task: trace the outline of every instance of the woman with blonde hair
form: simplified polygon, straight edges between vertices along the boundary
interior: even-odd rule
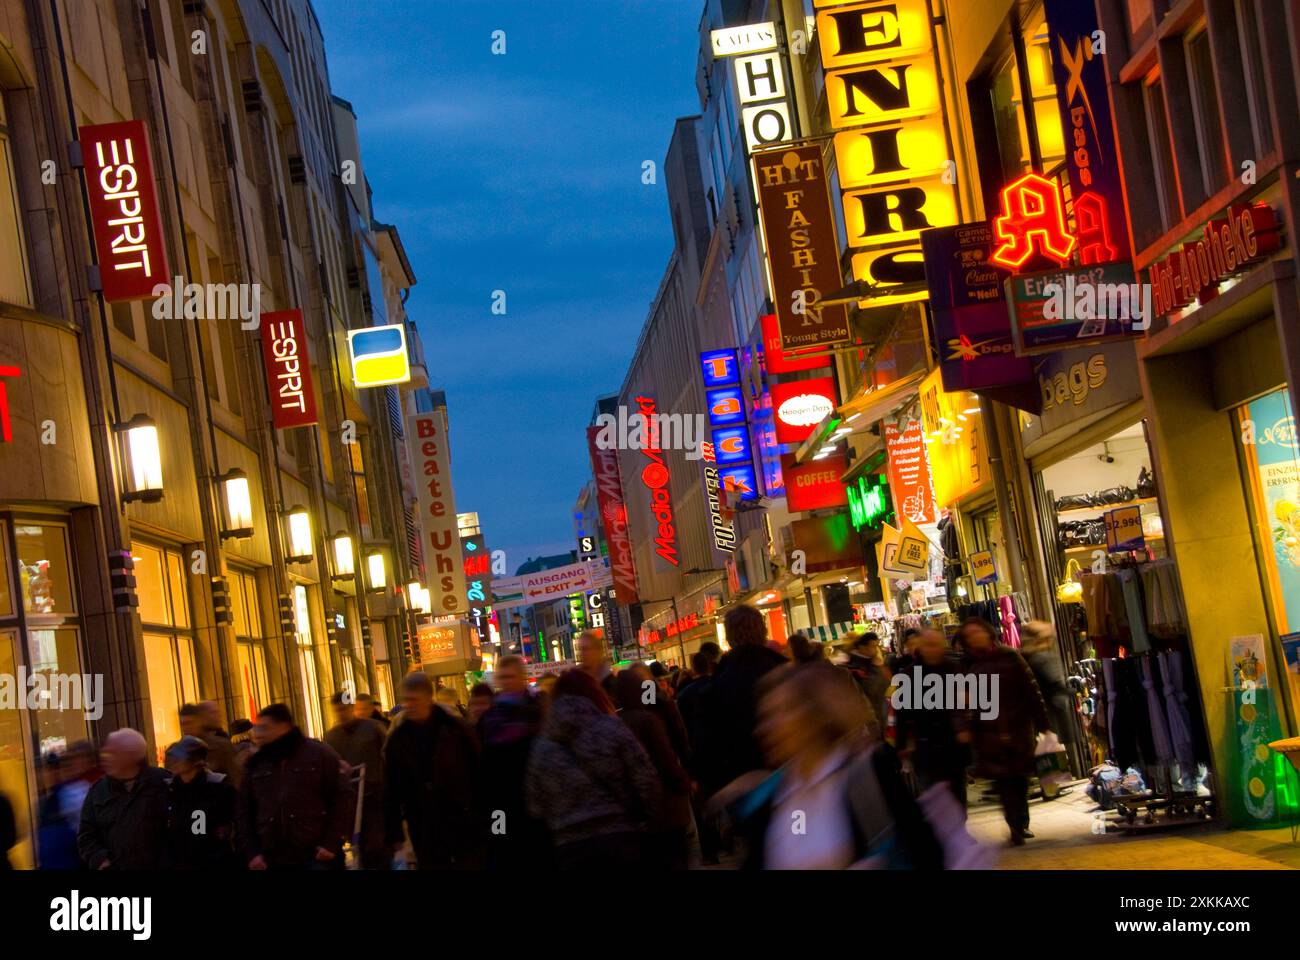
[[[720,800],[732,802],[732,813],[746,839],[746,869],[815,869],[941,867],[942,850],[903,781],[893,749],[872,737],[873,711],[848,672],[822,661],[780,668],[762,679],[757,732],[773,773],[744,776],[721,792]]]

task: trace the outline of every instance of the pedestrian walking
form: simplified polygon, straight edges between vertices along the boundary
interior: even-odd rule
[[[166,866],[166,791],[168,776],[165,771],[148,764],[148,745],[143,735],[131,728],[122,728],[106,737],[101,756],[104,775],[87,793],[79,823],[78,848],[82,861],[93,870],[156,870]]]
[[[198,737],[207,743],[209,750],[207,766],[210,770],[226,775],[237,789],[242,775],[242,768],[236,757],[234,747],[229,736],[222,727],[221,710],[215,701],[204,701],[197,704],[184,704],[179,711],[181,731],[185,735]]]
[[[46,791],[40,802],[38,812],[38,868],[44,870],[78,870],[84,865],[78,850],[78,835],[81,816],[87,794],[102,775],[95,750],[88,741],[73,742],[62,754],[49,753],[45,759]]]
[[[480,720],[493,704],[495,694],[491,686],[484,682],[478,682],[471,688],[469,696],[469,703],[466,714],[466,721],[471,730],[477,732],[477,727]]]
[[[233,869],[237,864],[235,849],[235,823],[238,794],[234,786],[225,775],[208,769],[206,762],[209,752],[208,743],[196,737],[186,736],[166,750],[166,768],[171,775],[167,788],[166,834],[167,838],[167,863],[170,868],[184,871]]]
[[[476,814],[474,793],[478,759],[474,741],[460,718],[435,703],[432,678],[417,670],[403,679],[400,692],[402,712],[390,732],[384,749],[385,833],[390,850],[412,853],[420,870],[464,870],[482,866],[482,826]]]
[[[700,785],[710,781],[710,774],[704,765],[710,757],[719,756],[719,748],[708,740],[711,730],[703,720],[702,708],[711,690],[717,661],[703,648],[691,657],[694,679],[681,690],[677,699],[677,705],[686,729],[691,752],[687,768],[691,778],[692,811],[699,841],[702,861],[705,865],[716,865],[719,861],[721,838],[716,817],[707,811],[707,793]]]
[[[325,734],[324,742],[339,755],[348,766],[349,777],[360,779],[360,771],[364,767],[364,784],[360,793],[361,813],[360,849],[355,851],[365,869],[387,869],[391,860],[385,840],[383,801],[384,771],[383,754],[387,733],[376,721],[360,717],[341,692],[330,697],[334,724]]]
[[[326,870],[343,868],[342,845],[351,834],[355,800],[339,755],[326,744],[304,735],[285,704],[270,704],[257,714],[254,736],[260,747],[248,760],[240,790],[238,831],[243,860],[250,869]]]
[[[934,629],[918,631],[913,648],[914,663],[900,674],[900,686],[895,696],[896,734],[898,754],[913,769],[919,793],[938,783],[947,783],[962,809],[967,805],[967,768],[970,762],[971,710],[948,703],[926,703],[921,692],[937,682],[939,690],[950,690],[949,678],[959,672],[961,666],[949,650],[944,634]],[[907,684],[906,698],[903,695],[902,682]]]
[[[1032,672],[1018,651],[997,643],[992,625],[980,618],[969,618],[962,623],[959,633],[967,658],[965,669],[974,674],[978,689],[990,690],[996,698],[996,710],[980,711],[973,717],[972,740],[976,775],[992,779],[1001,803],[1013,845],[1023,845],[1026,838],[1032,838],[1028,800],[1029,777],[1034,773],[1036,736],[1049,728],[1047,711]]]
[[[887,694],[890,686],[891,674],[885,660],[878,635],[874,632],[867,632],[858,636],[852,643],[846,667],[854,677],[872,709],[874,720],[883,732],[888,717]]]
[[[600,632],[593,630],[585,630],[579,636],[577,644],[578,667],[593,677],[610,700],[617,705],[617,694],[614,681],[614,673],[607,654],[606,642]]]
[[[650,851],[658,866],[672,870],[685,869],[688,855],[688,837],[692,820],[691,805],[691,780],[672,742],[662,713],[655,708],[657,691],[655,681],[643,663],[635,663],[620,672],[616,680],[621,706],[618,715],[634,734],[652,763],[659,779],[660,801],[650,825]]]
[[[478,735],[481,747],[480,784],[481,803],[489,818],[487,841],[489,868],[497,870],[537,869],[548,864],[550,847],[545,825],[527,813],[525,785],[529,753],[542,725],[541,695],[529,686],[522,657],[507,654],[497,662],[492,677],[498,688],[492,705],[479,720]]]
[[[388,731],[391,725],[391,719],[382,711],[370,693],[361,693],[356,696],[355,711],[360,718],[373,720]]]
[[[592,673],[577,668],[563,673],[556,682],[541,736],[537,738],[529,758],[526,779],[526,794],[529,813],[545,823],[554,841],[556,867],[562,870],[617,869],[647,865],[646,834],[658,808],[660,790],[653,766],[632,732],[615,714],[613,705]]]
[[[718,800],[730,803],[746,843],[745,869],[937,868],[943,865],[943,849],[905,785],[893,750],[873,736],[871,708],[849,674],[827,662],[803,665],[793,664],[768,674],[762,682],[759,731],[771,773],[752,772],[722,791]]]

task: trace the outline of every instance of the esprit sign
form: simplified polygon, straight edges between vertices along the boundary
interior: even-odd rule
[[[155,285],[171,283],[145,124],[136,120],[81,127],[79,133],[103,297],[107,302],[121,302],[151,298]]]
[[[271,401],[274,427],[282,429],[317,423],[317,417],[306,336],[301,311],[297,309],[266,314],[262,316],[261,341]]]
[[[409,415],[406,422],[409,453],[416,480],[418,495],[418,522],[421,533],[421,551],[434,615],[459,615],[467,610],[465,571],[452,487],[445,407],[432,412]]]
[[[817,35],[826,76],[826,96],[834,137],[843,215],[854,278],[871,283],[879,292],[862,302],[862,307],[925,299],[923,258],[918,239],[922,230],[956,224],[959,219],[948,138],[944,128],[938,64],[933,44],[928,0],[873,0],[859,3],[827,4],[817,15]],[[895,293],[889,289],[905,284],[912,289]]]
[[[1260,204],[1231,207],[1226,217],[1209,222],[1204,227],[1203,234],[1151,265],[1149,273],[1153,296],[1153,313],[1164,316],[1196,301],[1203,304],[1217,295],[1219,285],[1251,264],[1281,247],[1281,225],[1272,207]]]
[[[845,305],[822,306],[821,299],[843,286],[839,257],[821,147],[812,144],[755,154],[753,159],[761,222],[766,240],[773,294],[784,351],[848,342],[850,338]]]

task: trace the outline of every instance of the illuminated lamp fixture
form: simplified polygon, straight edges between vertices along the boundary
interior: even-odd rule
[[[340,533],[331,538],[331,542],[334,564],[332,579],[343,580],[351,578],[355,575],[353,540],[347,533]]]
[[[222,511],[221,539],[245,539],[253,536],[253,512],[250,486],[247,474],[243,470],[236,468],[218,478]]]
[[[128,421],[114,428],[119,440],[119,452],[124,472],[124,489],[121,495],[123,501],[158,502],[163,496],[163,484],[159,438],[156,422],[146,414],[137,414]]]
[[[387,574],[384,554],[380,551],[373,551],[366,556],[366,564],[369,587],[371,591],[384,591],[387,586]]]
[[[309,562],[313,555],[312,529],[309,511],[304,506],[294,506],[285,515],[285,529],[288,555],[287,562]]]
[[[430,592],[419,580],[413,580],[407,586],[407,592],[410,609],[417,614],[426,615],[431,613],[431,597]]]

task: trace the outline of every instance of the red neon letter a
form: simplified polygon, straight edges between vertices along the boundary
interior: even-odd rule
[[[1029,173],[1006,187],[1002,193],[1002,213],[994,221],[995,232],[1000,243],[991,256],[994,261],[1013,269],[1021,267],[1037,249],[1062,264],[1067,262],[1076,242],[1066,229],[1063,205],[1057,184],[1035,173]]]

